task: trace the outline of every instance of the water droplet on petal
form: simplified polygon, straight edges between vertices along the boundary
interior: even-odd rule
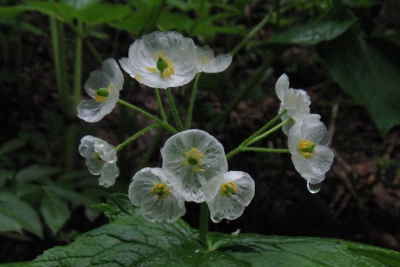
[[[313,183],[307,182],[307,187],[310,193],[318,193],[320,191],[322,182],[317,183]]]

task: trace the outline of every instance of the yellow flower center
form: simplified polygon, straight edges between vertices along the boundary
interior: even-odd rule
[[[315,149],[316,143],[306,140],[300,140],[298,147],[298,149],[299,153],[308,159],[312,158],[315,154]]]
[[[226,183],[220,186],[220,189],[219,193],[221,197],[225,196],[229,198],[232,198],[232,194],[237,194],[237,186],[233,181]]]
[[[151,192],[153,196],[157,195],[158,196],[158,200],[169,198],[168,197],[170,193],[168,192],[170,191],[168,187],[165,183],[156,183],[151,190]]]
[[[204,156],[204,154],[199,151],[199,150],[195,148],[191,148],[191,150],[184,153],[185,161],[184,159],[183,165],[186,166],[190,166],[191,171],[196,172],[204,172],[205,170],[201,168],[199,168],[203,165],[201,161],[201,160]]]
[[[156,53],[157,62],[156,64],[156,68],[152,67],[146,67],[147,70],[153,72],[157,72],[157,70],[160,71],[161,74],[163,78],[171,76],[174,74],[175,74],[173,64],[171,60],[167,57],[163,51]]]

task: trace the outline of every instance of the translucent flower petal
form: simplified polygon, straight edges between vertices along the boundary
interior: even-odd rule
[[[89,78],[84,86],[87,93],[93,99],[89,100],[84,100],[77,106],[78,113],[78,117],[88,122],[96,122],[100,120],[114,109],[119,98],[119,92],[122,88],[123,84],[123,75],[118,65],[114,59],[108,59],[103,62],[102,69],[91,72]],[[108,91],[108,95],[102,102],[96,101],[95,92],[100,89],[104,89]]]
[[[288,91],[289,87],[289,79],[287,75],[286,74],[282,74],[278,79],[275,86],[276,93],[278,97],[281,101],[284,101],[284,94]]]
[[[137,40],[130,46],[129,51],[128,58],[122,58],[120,61],[121,67],[132,77],[147,86],[155,88],[164,88],[181,86],[190,82],[194,77],[197,71],[196,56],[196,47],[192,39],[184,37],[177,32],[160,32],[156,31]],[[164,74],[158,69],[157,64],[159,58],[164,58],[168,65],[174,71]]]
[[[250,203],[254,196],[255,192],[255,185],[253,179],[246,173],[238,171],[230,171],[225,174],[222,180],[215,185],[219,188],[221,188],[228,183],[233,182],[234,186],[237,191],[227,196],[220,191],[213,199],[207,201],[210,211],[210,215],[212,220],[217,223],[223,218],[230,220],[236,219],[242,215],[245,207]]]
[[[198,72],[215,73],[224,71],[231,63],[232,61],[232,56],[228,54],[221,54],[216,57],[215,58],[214,52],[209,46],[199,47],[197,45],[196,49],[197,57]]]
[[[325,173],[329,170],[333,161],[334,155],[331,149],[326,146],[329,139],[329,134],[324,124],[319,120],[321,116],[315,114],[308,115],[302,120],[295,123],[289,132],[288,145],[290,152],[292,156],[292,160],[296,170],[299,172],[302,177],[313,184],[321,182],[325,177]],[[315,146],[310,154],[304,155],[300,152],[299,147],[301,140],[305,140],[314,144]]]
[[[99,185],[103,186],[107,188],[113,185],[114,185],[117,176],[119,176],[119,169],[116,164],[117,163],[105,163],[102,169],[101,170],[101,175],[99,179]]]
[[[85,163],[88,168],[89,172],[94,175],[100,175],[99,184],[105,187],[108,187],[114,184],[116,178],[119,174],[119,170],[116,164],[117,159],[115,147],[109,144],[105,141],[99,138],[88,135],[82,138],[78,150],[81,155],[85,158]]]
[[[183,199],[168,178],[165,172],[160,168],[144,168],[135,174],[129,187],[129,197],[132,204],[140,207],[141,214],[148,220],[154,222],[161,222],[165,221],[169,223],[174,222],[184,215],[186,211]],[[168,188],[168,196],[162,197],[152,193],[153,187],[160,183],[165,184]]]
[[[204,202],[206,198],[201,188],[208,183],[218,179],[226,172],[228,167],[227,162],[222,144],[212,136],[205,132],[200,130],[189,130],[178,133],[167,140],[164,146],[161,150],[163,161],[162,168],[169,174],[170,178],[177,187],[187,201]],[[199,160],[199,165],[192,165],[188,163],[186,155],[190,154],[191,151],[197,152],[203,156]]]

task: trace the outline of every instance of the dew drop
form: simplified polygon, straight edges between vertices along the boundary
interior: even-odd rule
[[[318,193],[320,191],[322,182],[317,183],[313,183],[307,182],[307,187],[310,193]]]

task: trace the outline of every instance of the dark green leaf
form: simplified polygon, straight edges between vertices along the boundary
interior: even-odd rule
[[[0,157],[19,148],[24,146],[26,143],[26,141],[22,139],[16,139],[9,141],[3,144],[0,149]]]
[[[52,167],[48,167],[36,165],[31,165],[19,171],[16,175],[16,180],[21,183],[25,183],[35,181],[42,181],[47,179],[52,175],[57,173],[61,170],[58,168]]]
[[[1,204],[0,206],[0,232],[5,232],[14,231],[22,235],[22,227],[18,221],[14,218],[14,214],[10,211],[2,206]]]
[[[5,192],[0,192],[0,204],[3,208],[7,209],[14,215],[14,219],[18,221],[18,222],[24,230],[28,231],[42,238],[43,238],[43,231],[41,222],[37,213],[32,207],[12,194]]]
[[[52,231],[53,234],[56,234],[70,217],[70,211],[65,203],[56,195],[48,191],[44,191],[44,194],[41,203],[40,210],[46,223]]]
[[[96,4],[98,5],[93,5],[86,8],[80,10],[75,14],[77,18],[81,20],[89,25],[93,25],[97,24],[106,23],[114,21],[118,21],[122,20],[126,17],[132,12],[130,8],[126,5],[118,4]]]
[[[381,132],[386,133],[394,126],[400,124],[400,111],[399,107],[400,99],[400,60],[395,63],[397,55],[400,53],[400,49],[393,46],[387,46],[379,47],[371,44],[355,29],[336,39],[326,43],[322,43],[316,47],[319,54],[339,85],[359,103],[365,106],[368,110],[372,118]],[[391,59],[388,55],[394,55]]]
[[[189,227],[182,219],[173,224],[148,222],[129,203],[127,196],[122,194],[110,196],[108,203],[102,206],[113,213],[113,221],[109,224],[89,232],[78,237],[74,243],[64,247],[57,247],[47,251],[32,262],[33,266],[106,266],[111,267],[132,266],[169,266],[180,267],[195,266],[204,267],[227,266],[250,266],[254,267],[277,266],[315,267],[324,266],[336,267],[393,266],[400,266],[400,253],[394,251],[346,241],[334,239],[291,237],[275,237],[250,234],[240,234],[235,236],[218,233],[209,233],[208,248],[202,247],[197,239],[197,232]]]

